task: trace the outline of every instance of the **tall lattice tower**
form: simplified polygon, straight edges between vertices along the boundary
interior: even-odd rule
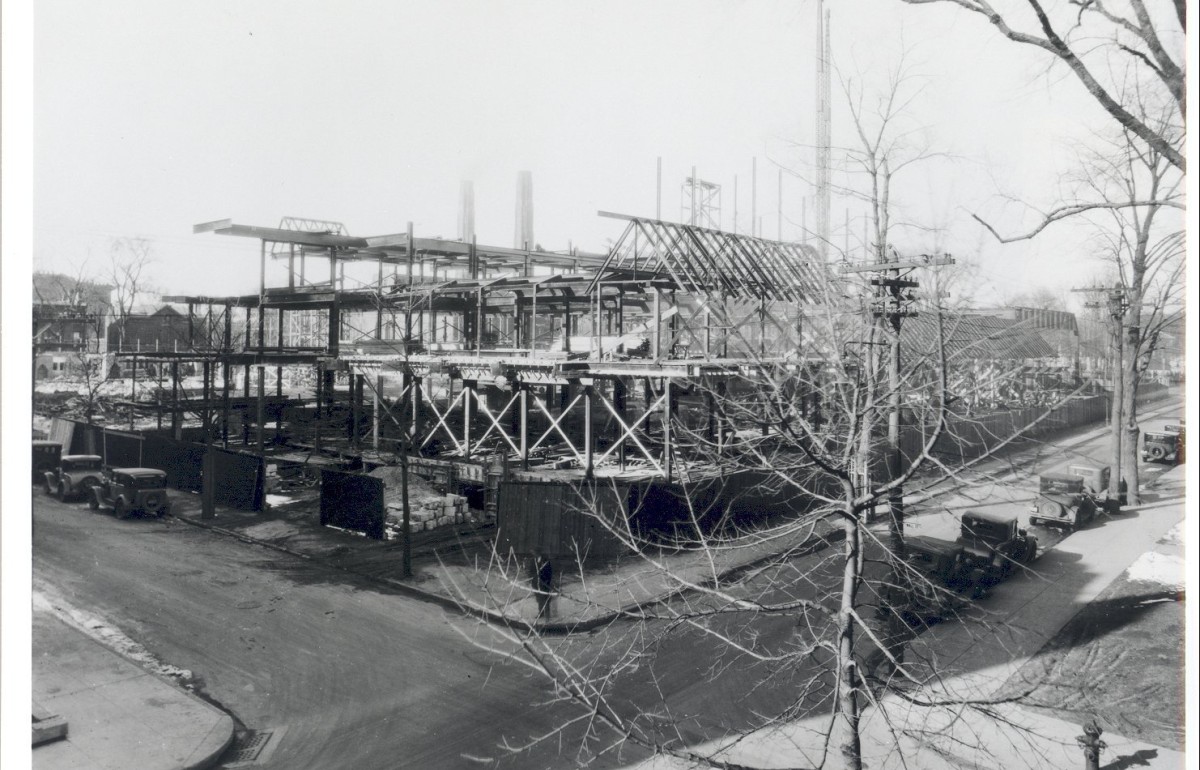
[[[817,0],[817,35],[816,88],[817,98],[816,121],[816,164],[815,229],[818,251],[825,260],[829,258],[831,231],[830,171],[831,167],[831,75],[829,23],[829,12],[825,10],[823,0]]]
[[[680,222],[716,230],[721,229],[721,188],[719,184],[700,179],[694,175],[694,170],[693,175],[686,178],[681,188],[681,209]]]

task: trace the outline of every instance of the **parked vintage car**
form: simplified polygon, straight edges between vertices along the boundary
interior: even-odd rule
[[[1068,469],[1068,474],[1079,477],[1083,480],[1084,491],[1092,497],[1097,513],[1102,511],[1111,514],[1119,513],[1121,505],[1127,505],[1127,485],[1123,479],[1120,483],[1120,491],[1117,498],[1113,498],[1110,493],[1111,470],[1110,466],[1070,465]]]
[[[100,483],[103,473],[102,458],[97,455],[63,455],[55,468],[45,472],[43,476],[45,494],[56,495],[60,501],[89,494],[92,487]]]
[[[1095,494],[1088,482],[1099,483],[1100,479],[1090,480],[1078,474],[1044,474],[1039,477],[1039,493],[1030,510],[1029,523],[1063,528],[1068,531],[1073,531],[1093,520],[1099,507],[1107,504],[1107,467],[1103,476],[1104,490],[1103,499]]]
[[[908,580],[909,588],[907,605],[900,612],[909,625],[939,621],[963,604],[965,595],[975,595],[977,577],[965,561],[963,548],[957,543],[927,536],[916,535],[906,539],[906,560],[913,571]]]
[[[1004,580],[1017,566],[1032,562],[1037,554],[1037,539],[1019,527],[1015,516],[979,511],[969,511],[962,516],[959,538],[954,541],[918,535],[906,539],[907,562],[920,574],[914,576],[910,605],[905,614],[910,620],[939,618],[959,603],[959,597],[969,593],[972,598],[982,598],[989,588]],[[945,586],[946,591],[936,590],[935,585]]]
[[[32,483],[39,485],[43,484],[45,473],[58,467],[63,448],[60,443],[52,441],[34,439],[32,443]]]
[[[1144,432],[1143,437],[1142,460],[1148,462],[1157,462],[1175,464],[1184,462],[1184,455],[1185,433],[1183,425],[1167,425],[1162,432]]]
[[[92,492],[88,506],[95,510],[101,507],[112,507],[115,517],[124,518],[135,512],[143,512],[161,517],[170,512],[171,504],[166,488],[166,472],[157,469],[136,467],[108,469],[99,484],[92,487]]]

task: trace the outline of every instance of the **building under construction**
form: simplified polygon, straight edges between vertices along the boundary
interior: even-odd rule
[[[167,421],[178,438],[186,427],[207,442],[242,444],[270,459],[370,467],[393,464],[404,454],[414,471],[456,488],[503,518],[506,507],[563,521],[564,503],[529,506],[534,485],[567,486],[579,481],[611,480],[610,488],[666,489],[700,483],[713,472],[702,460],[735,436],[718,398],[774,367],[799,367],[803,303],[819,289],[810,248],[665,221],[601,212],[623,230],[607,255],[486,246],[470,241],[418,237],[411,232],[371,237],[350,236],[338,224],[286,219],[281,227],[247,226],[226,220],[197,225],[194,232],[256,239],[260,245],[260,285],[258,294],[225,297],[175,296],[165,300],[187,306],[187,350],[126,352],[168,377],[150,398],[130,399],[129,409]],[[553,551],[573,525],[535,526],[537,544]],[[267,260],[286,261],[287,285],[266,286]],[[180,367],[201,377],[199,393],[180,387]]]

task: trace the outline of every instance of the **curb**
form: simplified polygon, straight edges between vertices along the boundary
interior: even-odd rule
[[[235,735],[235,724],[231,716],[222,710],[223,721],[228,723],[227,735],[220,745],[208,751],[208,753],[195,760],[189,759],[185,764],[180,766],[180,770],[208,770],[216,765],[219,760],[233,743]],[[225,733],[224,723],[214,727],[205,737],[205,741],[216,732]],[[205,703],[215,709],[217,707]]]
[[[90,644],[117,658],[158,683],[218,716],[217,721],[182,764],[176,765],[177,770],[208,770],[215,766],[234,740],[236,724],[232,715],[227,711],[158,672],[147,668],[141,663],[84,632],[78,625],[61,616],[58,612],[51,610],[50,614],[73,634],[77,634]]]

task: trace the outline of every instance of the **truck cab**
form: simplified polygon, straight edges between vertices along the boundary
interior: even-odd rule
[[[94,485],[100,482],[103,474],[102,458],[97,455],[62,455],[57,466],[52,470],[46,471],[43,476],[45,494],[57,496],[59,500],[65,500],[88,493]]]
[[[161,517],[170,512],[171,502],[166,489],[166,472],[157,469],[136,467],[108,469],[100,483],[92,487],[93,494],[89,499],[89,505],[93,510],[111,506],[117,518],[125,518],[135,512],[143,512]]]

